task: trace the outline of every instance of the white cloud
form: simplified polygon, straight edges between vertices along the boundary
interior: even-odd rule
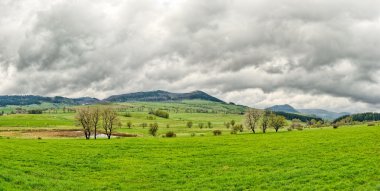
[[[231,1],[216,0],[212,2],[197,0],[166,1],[142,0],[114,1],[52,1],[33,0],[29,1],[0,1],[0,94],[27,94],[106,97],[113,94],[135,91],[160,89],[174,91],[204,90],[228,101],[260,107],[265,107],[275,104],[289,103],[299,108],[308,107],[355,111],[378,110],[380,102],[380,92],[376,91],[380,88],[380,53],[378,49],[380,42],[380,3],[369,0],[357,1],[330,0],[314,1],[287,0],[283,1],[260,0],[250,1],[241,0]]]

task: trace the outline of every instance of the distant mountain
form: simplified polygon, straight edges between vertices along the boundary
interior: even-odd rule
[[[8,95],[4,96],[0,96],[0,106],[15,105],[25,105],[40,104],[44,102],[50,103],[63,104],[73,105],[84,104],[89,104],[94,103],[99,101],[98,99],[94,98],[75,98],[75,99],[58,96],[52,97],[47,97],[31,95]]]
[[[82,97],[80,98],[73,98],[72,100],[77,104],[84,105],[97,103],[102,101],[96,98],[88,97]]]
[[[92,104],[102,102],[125,102],[148,101],[169,101],[192,100],[196,99],[203,100],[212,101],[214,102],[225,103],[225,102],[206,93],[201,91],[195,91],[188,93],[174,93],[158,90],[159,91],[141,92],[133,93],[118,95],[114,95],[102,100],[95,98],[88,97],[74,98],[68,98],[59,96],[53,97],[47,97],[31,95],[12,95],[0,96],[0,106],[15,105],[28,105],[46,103],[56,103],[62,104],[77,105]]]
[[[216,102],[225,103],[225,102],[219,99],[209,95],[207,93],[200,91],[195,91],[188,93],[173,93],[165,91],[159,90],[156,91],[142,92],[131,93],[118,95],[111,96],[108,98],[104,99],[104,101],[113,102],[129,102],[146,101],[151,102],[156,101],[160,102],[161,101],[168,101],[189,100],[193,100],[195,99],[211,101]]]
[[[287,104],[283,105],[277,105],[267,108],[269,110],[277,112],[294,113],[298,114],[302,114],[306,116],[310,116],[320,118],[329,120],[333,120],[342,116],[349,115],[350,115],[350,113],[344,112],[339,113],[325,110],[321,109],[296,109],[293,107]]]
[[[283,105],[276,105],[265,109],[272,111],[279,112],[294,113],[299,113],[296,109],[291,106],[287,104]]]
[[[333,112],[321,109],[296,109],[300,112],[304,114],[311,115],[313,115],[319,117],[323,119],[333,120],[343,116],[350,115],[350,113],[344,112],[339,113],[335,112]]]

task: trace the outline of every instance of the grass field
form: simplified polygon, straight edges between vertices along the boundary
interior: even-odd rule
[[[119,103],[107,105],[91,105],[90,107],[111,107],[119,111],[119,118],[122,123],[122,127],[114,130],[117,132],[131,134],[135,134],[139,136],[149,136],[148,132],[148,128],[142,128],[140,124],[144,123],[149,124],[158,122],[159,128],[158,134],[164,134],[169,131],[173,131],[179,136],[189,136],[193,133],[206,134],[212,134],[212,130],[219,129],[227,133],[231,130],[225,128],[224,123],[233,120],[240,124],[244,123],[244,116],[240,113],[244,111],[245,107],[198,100],[187,100],[180,102],[147,102]],[[76,129],[80,130],[81,128],[75,120],[75,112],[64,113],[61,106],[53,111],[46,111],[42,114],[15,114],[0,116],[0,136],[7,136],[10,132],[1,133],[5,131],[21,131],[23,130],[34,131],[54,129]],[[156,117],[147,113],[151,110],[157,109],[162,109],[168,111],[170,115],[169,119]],[[206,128],[200,129],[198,125],[202,122],[205,127],[209,121],[212,125],[212,129]],[[23,106],[22,108],[26,110],[29,108],[38,109],[37,105],[31,106]],[[39,109],[46,109],[51,107],[51,105],[42,104]],[[15,107],[13,106],[0,108],[0,110],[7,111]],[[189,121],[193,122],[193,127],[188,129],[186,125]],[[127,122],[132,122],[132,128],[127,128]],[[16,137],[26,137],[17,132]],[[130,113],[132,117],[125,117],[125,113]],[[76,106],[73,108],[82,107],[88,106]],[[149,120],[149,116],[154,118]],[[198,113],[201,111],[206,113]]]
[[[380,190],[380,127],[342,127],[338,129],[325,128],[321,129],[261,134],[250,134],[195,137],[169,138],[129,138],[105,140],[51,139],[0,139],[0,190]]]

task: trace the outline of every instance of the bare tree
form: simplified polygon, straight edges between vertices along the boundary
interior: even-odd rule
[[[269,121],[271,112],[267,110],[265,110],[262,116],[262,118],[261,125],[263,133],[266,133],[266,129],[267,129],[269,125]]]
[[[118,125],[121,126],[121,124],[118,118],[117,114],[113,109],[109,108],[105,108],[102,112],[102,121],[103,129],[104,129],[106,134],[109,140],[111,138],[112,132],[114,128]]]
[[[276,114],[271,114],[270,117],[270,125],[274,128],[277,133],[278,131],[281,127],[282,127],[286,125],[286,120],[284,116],[274,115]]]
[[[82,126],[83,128],[84,134],[86,139],[90,139],[92,123],[91,114],[91,112],[89,108],[81,108],[77,110],[76,119]]]
[[[91,121],[91,125],[94,130],[94,139],[98,138],[97,137],[97,129],[99,122],[100,117],[100,113],[99,108],[92,108],[94,109],[90,109]]]
[[[256,109],[253,109],[251,108],[247,110],[245,116],[245,122],[248,128],[254,133],[255,133],[255,129],[262,115],[262,112]]]

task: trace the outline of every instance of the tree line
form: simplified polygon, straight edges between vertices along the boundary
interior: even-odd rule
[[[357,114],[349,115],[342,116],[334,120],[333,123],[337,123],[346,121],[348,120],[360,122],[369,121],[379,121],[380,119],[380,113],[376,113],[369,112],[365,113],[361,113]]]

